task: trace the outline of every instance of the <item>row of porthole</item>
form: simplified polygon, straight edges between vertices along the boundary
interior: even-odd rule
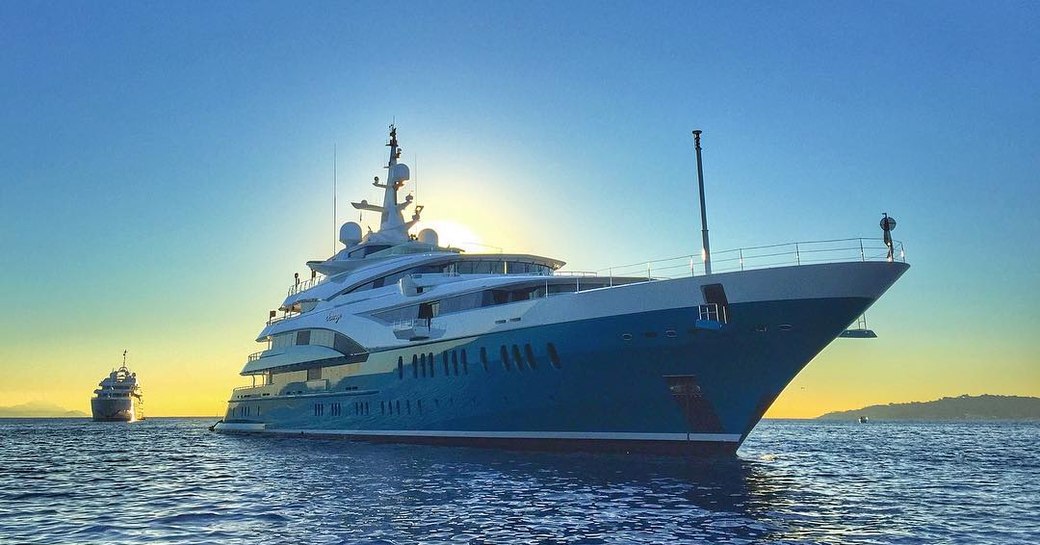
[[[413,407],[411,400],[406,400],[403,408],[400,400],[384,401],[380,401],[380,415],[392,415],[405,413],[411,416]],[[359,401],[354,403],[354,416],[370,416],[370,405],[368,401]],[[329,403],[330,412],[330,416],[342,416],[342,409],[340,403]],[[313,416],[324,416],[326,405],[318,403],[313,405]],[[415,401],[414,407],[418,414],[422,414],[423,410],[422,399]],[[245,411],[244,415],[247,416],[249,412],[248,407],[244,407]],[[440,406],[439,400],[434,400],[437,407]]]
[[[434,352],[417,355],[413,354],[411,364],[413,378],[432,378],[436,376],[436,364]],[[460,359],[458,356],[458,352],[454,350],[450,352],[451,366],[449,366],[449,351],[443,351],[441,357],[443,368],[443,374],[450,377],[452,369],[455,376],[469,373],[467,354],[465,350],[462,351],[461,362],[461,374],[460,371]],[[399,357],[397,365],[399,379],[404,379],[404,364],[403,357]]]
[[[354,415],[360,416],[369,414],[369,402],[354,402],[353,407],[354,411]],[[337,402],[329,403],[328,405],[330,416],[343,416],[342,404]],[[313,405],[313,416],[324,416],[326,405],[322,403],[317,403]]]
[[[390,401],[380,401],[380,415],[402,415],[402,407],[401,400],[392,400]],[[411,415],[412,413],[412,404],[411,400],[405,400],[404,409],[404,414]],[[415,408],[420,416],[423,412],[423,408],[422,399],[417,399],[415,403]],[[439,408],[439,400],[435,400],[435,402]]]
[[[679,334],[673,329],[669,329],[664,331],[664,336],[670,338],[676,338]],[[644,332],[643,336],[647,338],[656,338],[659,334],[653,330],[648,332]],[[630,333],[623,333],[621,336],[622,340],[629,341],[635,337]],[[689,331],[692,333],[694,330]]]
[[[790,324],[779,324],[776,329],[784,332],[791,331],[794,327]],[[673,329],[668,329],[664,331],[664,336],[670,338],[676,338],[678,335],[677,331]],[[634,335],[626,332],[621,334],[621,339],[625,341],[631,341],[634,337]],[[656,338],[659,334],[654,331],[643,332],[643,336],[647,338]],[[759,325],[754,328],[754,331],[760,333],[768,331],[768,327],[764,325]],[[687,333],[695,334],[702,330],[694,328],[690,328]]]
[[[512,371],[514,367],[522,372],[525,364],[532,370],[536,370],[538,366],[538,360],[530,343],[524,343],[522,352],[519,345],[501,345],[499,354],[504,370]],[[462,349],[460,358],[457,350],[450,351],[450,359],[451,363],[449,367],[449,351],[442,352],[441,359],[445,376],[450,376],[452,370],[456,376],[469,372],[467,351]],[[436,365],[434,353],[426,353],[419,355],[413,354],[411,365],[413,378],[433,378],[436,374]],[[554,344],[550,342],[547,346],[547,353],[551,366],[557,369],[561,369],[561,361],[557,350]],[[480,362],[485,372],[490,372],[488,352],[486,347],[480,347],[479,353]],[[404,379],[404,358],[399,356],[397,364],[398,378]]]
[[[790,324],[780,324],[776,326],[779,331],[787,332],[792,330],[793,326]],[[759,333],[763,333],[768,331],[768,326],[764,325],[758,325],[754,327],[754,331]]]
[[[256,416],[259,416],[261,411],[259,406],[252,407],[247,405],[240,405],[236,407],[228,410],[227,418],[246,417],[252,416],[252,409],[255,408]]]

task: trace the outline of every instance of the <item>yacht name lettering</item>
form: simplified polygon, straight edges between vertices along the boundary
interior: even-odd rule
[[[338,323],[342,316],[340,312],[335,314],[329,314],[326,319],[327,322],[334,322]]]

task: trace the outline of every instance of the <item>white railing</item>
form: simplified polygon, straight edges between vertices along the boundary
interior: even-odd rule
[[[325,282],[329,278],[323,275],[301,281],[296,283],[288,289],[287,296],[291,296],[316,286]]]
[[[699,320],[712,321],[722,324],[728,323],[728,320],[725,306],[721,306],[716,303],[707,303],[698,306]]]
[[[412,319],[396,320],[393,324],[394,330],[402,330],[417,327],[425,327],[430,326],[432,321],[424,318]]]
[[[558,270],[551,276],[562,277],[596,277],[601,275],[596,271],[578,271]]]
[[[740,271],[785,266],[858,261],[894,261],[905,262],[905,252],[902,242],[893,241],[893,256],[889,258],[889,249],[881,239],[850,238],[833,240],[798,242],[742,248],[712,252],[712,273]],[[613,277],[676,278],[705,274],[703,262],[700,255],[687,255],[678,257],[647,261],[598,270],[596,275]]]

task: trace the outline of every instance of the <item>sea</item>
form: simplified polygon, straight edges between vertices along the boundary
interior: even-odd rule
[[[207,430],[214,419],[156,419],[132,423],[97,423],[84,419],[0,419],[0,544],[202,544],[356,544],[465,543],[614,544],[642,543],[809,544],[1040,544],[1040,423],[855,422],[763,420],[734,457],[691,459],[642,455],[548,452],[362,443],[339,439],[220,435]]]

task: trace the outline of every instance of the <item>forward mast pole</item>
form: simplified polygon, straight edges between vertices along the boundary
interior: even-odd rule
[[[702,257],[704,264],[706,274],[712,274],[711,264],[709,238],[707,225],[706,214],[705,196],[702,163],[700,139],[701,130],[693,130],[695,143],[700,205],[700,210],[702,230]]]

